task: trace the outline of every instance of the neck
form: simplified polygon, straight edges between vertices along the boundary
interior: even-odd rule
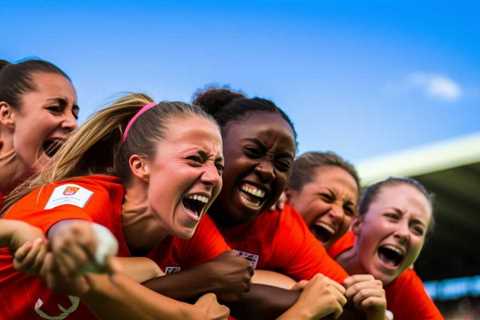
[[[336,261],[346,270],[348,274],[353,275],[358,274],[362,274],[366,273],[359,260],[359,255],[357,254],[357,250],[356,246],[355,246],[337,256]]]
[[[123,229],[128,246],[133,255],[143,255],[147,253],[163,240],[169,234],[161,227],[155,214],[148,206],[148,197],[145,183],[134,182],[132,185],[126,188],[125,200],[122,209],[122,221]]]
[[[0,193],[6,194],[9,192],[24,180],[28,175],[29,170],[23,164],[20,160],[16,155],[13,145],[0,137]]]

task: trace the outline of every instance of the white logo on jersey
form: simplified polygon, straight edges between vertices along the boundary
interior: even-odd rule
[[[245,258],[250,264],[253,269],[256,269],[259,259],[259,255],[251,253],[244,251],[237,250],[233,250],[236,254],[238,256]]]
[[[61,313],[55,316],[49,315],[42,311],[41,308],[42,307],[44,303],[42,299],[38,298],[36,302],[34,307],[35,311],[42,319],[55,320],[62,320],[66,318],[78,308],[80,303],[80,298],[75,296],[68,296],[68,300],[69,299],[71,303],[70,307],[66,308],[59,304],[56,305],[60,309]]]
[[[176,273],[181,271],[181,267],[179,266],[167,266],[165,269],[165,273],[167,274],[171,274]]]
[[[93,193],[93,192],[85,188],[78,185],[72,184],[65,184],[56,187],[52,193],[44,209],[51,209],[63,205],[68,204],[83,208]]]

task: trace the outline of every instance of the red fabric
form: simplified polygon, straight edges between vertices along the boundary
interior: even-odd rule
[[[332,259],[328,255],[325,249],[310,232],[303,219],[292,207],[286,205],[282,211],[271,211],[263,213],[250,223],[234,227],[223,232],[226,241],[233,249],[253,254],[258,256],[258,262],[255,268],[276,271],[288,275],[296,280],[311,279],[316,273],[321,273],[341,283],[347,277],[347,273]]]
[[[117,178],[109,176],[89,176],[51,184],[35,190],[11,207],[5,215],[5,219],[16,219],[25,221],[40,228],[46,232],[57,222],[68,219],[78,219],[92,221],[103,225],[110,229],[119,242],[119,256],[125,256],[129,255],[120,224],[120,215],[123,196],[123,187],[118,183]],[[58,305],[62,306],[66,309],[72,309],[68,319],[97,319],[84,305],[80,304],[78,308],[72,307],[73,303],[64,295],[55,294],[49,289],[43,285],[39,278],[29,276],[14,270],[12,264],[12,258],[7,248],[1,248],[0,255],[0,320],[15,319],[42,319],[39,313],[44,313],[51,316],[60,316],[62,312]],[[43,209],[55,187],[59,186],[68,182],[83,187],[93,192],[91,196],[83,208],[72,205],[62,205],[49,210]],[[35,305],[44,302],[42,306],[35,312]]]
[[[92,221],[105,226],[113,233],[119,242],[119,256],[130,256],[121,225],[121,213],[124,194],[124,189],[116,177],[101,175],[86,176],[44,186],[34,191],[19,201],[6,213],[5,218],[22,220],[39,227],[46,233],[51,226],[62,220],[77,219]],[[67,308],[73,304],[63,295],[57,295],[43,285],[39,279],[14,271],[12,264],[12,257],[6,248],[0,248],[0,320],[13,319],[42,319],[36,313],[34,309],[35,302],[40,298],[45,304],[40,309],[51,316],[62,314],[57,303]],[[173,237],[169,237],[150,253],[149,257],[158,262],[161,267],[176,266],[187,268],[207,261],[230,249],[209,217],[205,216],[200,223],[194,236],[189,241]],[[83,208],[72,205],[62,205],[49,210],[44,209],[55,187],[68,183],[78,185],[94,192]],[[81,303],[77,310],[69,315],[67,319],[96,319]]]
[[[385,287],[387,303],[387,309],[391,311],[394,315],[394,320],[442,320],[444,319],[440,312],[426,292],[422,281],[413,269],[409,268],[403,272],[391,283]],[[350,231],[332,245],[328,252],[334,258],[343,252],[353,247],[355,240],[354,233]]]
[[[165,272],[178,271],[181,269],[186,269],[206,262],[213,259],[226,251],[231,250],[225,241],[212,220],[208,215],[204,215],[201,220],[194,235],[191,239],[186,240],[174,237],[169,237],[150,253],[148,257],[155,261]],[[175,270],[170,269],[180,268]]]

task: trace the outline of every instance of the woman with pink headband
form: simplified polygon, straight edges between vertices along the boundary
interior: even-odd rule
[[[31,265],[37,277],[33,277],[14,269],[12,254],[3,251],[0,260],[0,319],[112,319],[226,319],[229,309],[217,303],[214,295],[203,296],[195,305],[180,302],[155,293],[143,287],[121,273],[115,273],[109,278],[113,268],[110,257],[118,250],[118,256],[144,256],[172,235],[184,239],[200,234],[208,233],[208,225],[198,229],[200,220],[221,188],[223,162],[221,137],[217,124],[200,109],[180,102],[163,102],[155,105],[148,96],[133,94],[120,99],[107,108],[96,113],[72,136],[55,156],[54,160],[39,176],[16,189],[6,201],[1,224],[21,222],[30,224],[31,231],[41,239],[14,252],[18,261],[32,260],[31,255],[36,252],[38,257]],[[239,268],[245,270],[245,281],[249,282],[248,263],[237,257]],[[44,254],[32,248],[48,241],[49,247]],[[215,248],[208,248],[204,254],[218,255]],[[12,232],[5,237],[16,238]],[[180,120],[183,126],[175,125]]]

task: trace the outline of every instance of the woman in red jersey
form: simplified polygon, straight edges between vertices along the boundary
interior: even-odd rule
[[[34,173],[39,171],[77,125],[78,111],[76,92],[70,79],[64,72],[52,63],[41,60],[26,60],[22,62],[11,64],[2,60],[0,66],[0,207],[4,196],[25,179]]]
[[[377,279],[381,280],[385,288],[388,308],[397,320],[426,319],[431,320],[444,319],[425,291],[422,282],[411,267],[421,252],[427,236],[433,225],[433,212],[431,195],[427,191],[424,186],[414,179],[404,178],[390,178],[374,184],[365,190],[359,205],[359,215],[352,225],[352,233],[345,236],[330,248],[329,252],[350,274],[365,273],[371,274]]]
[[[209,89],[197,96],[193,103],[200,105],[217,120],[222,130],[225,157],[224,186],[219,196],[209,211],[227,242],[241,256],[247,258],[255,269],[274,270],[299,280],[310,279],[316,274],[321,273],[342,284],[348,276],[344,270],[328,256],[325,249],[310,232],[301,217],[289,206],[280,211],[269,211],[270,206],[277,201],[285,186],[294,160],[296,148],[296,134],[292,123],[285,113],[269,100],[258,98],[250,99],[226,89]],[[334,314],[337,318],[341,313],[346,300],[344,288],[336,288],[331,290],[323,311],[318,317]],[[382,311],[370,319],[383,319]],[[358,282],[357,277],[349,281]],[[373,278],[367,281],[374,282]]]
[[[22,220],[40,229],[48,237],[49,247],[40,274],[45,283],[63,293],[55,293],[39,279],[14,271],[11,255],[1,255],[0,260],[0,301],[1,319],[56,319],[133,318],[138,319],[191,318],[224,319],[229,312],[208,295],[192,306],[158,295],[120,275],[114,277],[114,283],[106,276],[94,275],[87,271],[103,266],[99,257],[105,256],[105,240],[111,232],[118,242],[119,256],[145,256],[172,235],[185,239],[192,238],[204,213],[220,190],[223,163],[221,137],[216,123],[200,109],[183,103],[169,102],[156,104],[144,95],[129,95],[96,114],[81,127],[55,156],[55,161],[35,179],[14,191],[7,200],[3,218]],[[223,253],[224,245],[205,249],[211,254]]]
[[[351,214],[352,207],[356,212],[359,186],[357,175],[353,167],[338,156],[332,153],[308,152],[295,160],[286,193],[290,204],[302,215],[312,231],[321,242],[329,249],[329,253],[334,257],[347,250],[353,250],[356,235],[350,231],[346,232],[358,214]],[[384,281],[388,307],[395,315],[395,319],[442,319],[438,310],[426,293],[422,282],[412,268],[399,268],[403,271],[394,280]],[[360,220],[367,211],[370,204],[385,186],[396,184],[410,184],[415,187],[430,201],[430,198],[424,187],[414,180],[396,178],[381,182],[367,189],[360,205]],[[344,266],[350,274],[370,272],[372,268],[353,271],[345,264]],[[375,230],[363,231],[363,237],[374,237],[379,231]],[[354,254],[360,255],[362,250],[359,246]],[[291,281],[283,280],[283,285],[291,285]],[[370,261],[367,256],[362,261]],[[416,299],[409,298],[414,295]]]

